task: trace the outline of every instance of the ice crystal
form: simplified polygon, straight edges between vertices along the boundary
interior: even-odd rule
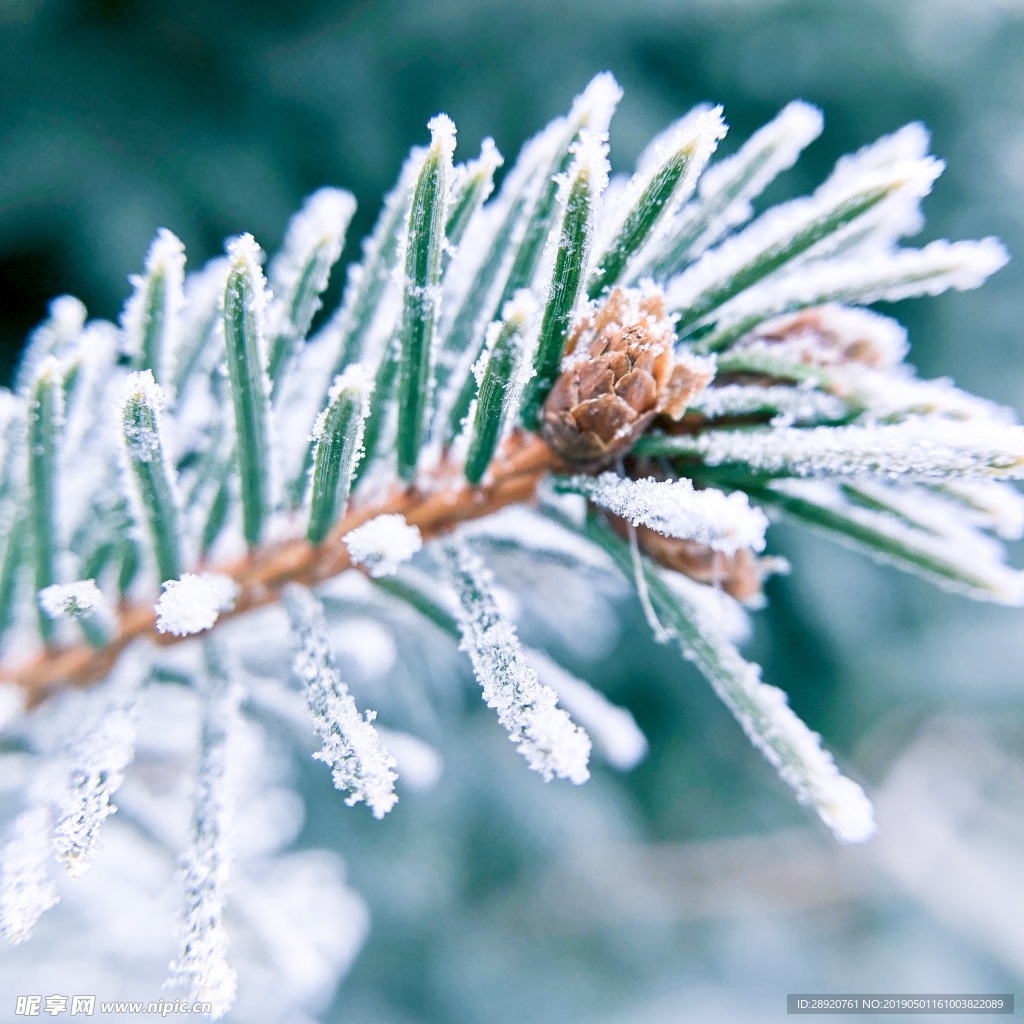
[[[78,877],[91,867],[101,824],[117,809],[110,800],[124,781],[124,772],[134,757],[137,734],[134,681],[138,668],[129,658],[122,667],[122,677],[106,688],[110,694],[110,703],[102,705],[102,712],[84,733],[70,754],[72,769],[67,792],[61,804],[54,837],[54,848],[57,861],[64,866],[71,877]]]
[[[146,276],[132,276],[131,281],[136,291],[126,305],[122,319],[125,351],[136,360],[146,360],[155,357],[156,364],[151,368],[158,381],[164,382],[168,379],[171,356],[179,346],[180,322],[185,301],[184,292],[185,250],[180,240],[168,229],[160,229],[147,254],[145,262]]]
[[[413,557],[422,547],[422,539],[418,528],[407,523],[402,515],[396,514],[386,514],[374,518],[342,537],[354,564],[363,566],[374,578],[393,574],[402,563]]]
[[[120,408],[124,425],[123,435],[126,454],[133,461],[149,463],[161,447],[161,439],[155,416],[164,406],[165,394],[162,388],[156,383],[152,371],[148,369],[131,374],[125,379],[122,389]],[[154,416],[152,420],[133,415],[136,409],[151,410]]]
[[[573,723],[566,712],[557,706],[557,692],[539,681],[537,674],[527,663],[514,626],[499,612],[491,575],[480,559],[459,542],[450,542],[441,547],[439,556],[459,599],[459,622],[464,648],[470,656],[487,705],[497,711],[499,720],[531,768],[549,781],[556,776],[580,784],[589,778],[588,763],[591,743],[585,732]]]
[[[225,575],[206,573],[200,575],[187,573],[178,580],[168,580],[163,585],[163,592],[155,607],[157,614],[156,628],[160,632],[183,636],[194,634],[212,628],[220,614],[233,606],[237,588],[233,580]]]
[[[623,771],[630,770],[643,760],[649,750],[647,740],[630,711],[612,703],[602,694],[587,683],[568,672],[540,651],[529,650],[528,658],[544,683],[554,690],[561,704],[585,727],[595,746],[612,766]]]
[[[694,401],[691,408],[698,410],[707,418],[738,417],[766,411],[773,412],[772,425],[784,426],[842,419],[848,414],[848,404],[839,397],[805,386],[727,384],[723,386],[705,389]]]
[[[713,489],[696,490],[688,480],[661,481],[651,478],[631,481],[608,471],[596,477],[580,476],[564,479],[560,486],[577,491],[599,505],[626,519],[635,526],[643,525],[668,536],[696,541],[730,555],[742,548],[763,549],[768,522],[763,512],[750,506],[746,495],[740,492],[729,494]]]
[[[3,849],[0,870],[0,929],[5,938],[15,944],[28,939],[41,914],[58,902],[58,893],[49,868],[53,822],[49,807],[44,804],[34,804],[25,809],[13,822],[11,837]]]
[[[66,584],[55,584],[40,591],[38,597],[39,603],[44,612],[52,618],[63,616],[74,617],[88,617],[107,609],[107,602],[94,580],[90,579]]]
[[[190,988],[192,1000],[212,1003],[212,1019],[222,1017],[234,1004],[238,974],[227,962],[228,939],[223,918],[233,854],[232,835],[235,813],[235,774],[231,767],[233,738],[236,731],[240,691],[218,665],[209,672],[204,703],[201,745],[193,806],[191,842],[184,855],[182,868],[184,896],[181,954],[170,965],[168,983],[184,985]]]
[[[958,422],[920,416],[901,423],[866,426],[820,427],[809,429],[778,427],[770,429],[709,432],[680,443],[677,450],[684,448],[712,466],[739,464],[758,474],[797,477],[837,476],[855,478],[866,476],[890,480],[907,479],[1007,478],[1020,479],[1024,474],[1024,427],[972,421]]]
[[[314,756],[331,767],[335,787],[349,793],[346,802],[349,806],[364,801],[377,819],[382,818],[398,800],[393,788],[397,777],[394,758],[384,747],[377,729],[372,724],[376,716],[372,710],[361,716],[354,701],[336,669],[327,639],[323,610],[314,597],[302,588],[290,587],[286,596],[289,613],[299,644],[293,667],[294,676],[304,689],[314,728],[324,746]]]

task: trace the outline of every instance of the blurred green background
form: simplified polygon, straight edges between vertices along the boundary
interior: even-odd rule
[[[635,608],[622,605],[618,646],[583,652],[544,631],[541,601],[522,629],[634,712],[652,743],[648,761],[626,778],[601,769],[585,788],[545,786],[523,766],[473,697],[458,728],[428,738],[441,744],[447,773],[434,792],[409,795],[383,824],[346,811],[314,765],[304,785],[311,809],[303,841],[338,846],[375,919],[367,947],[323,1019],[365,1024],[782,1021],[786,992],[1011,992],[1024,976],[1024,761],[1024,639],[1019,612],[974,606],[782,525],[773,532],[774,548],[793,561],[793,576],[773,582],[749,652],[878,799],[881,836],[863,849],[841,850],[791,800],[699,678],[672,653],[649,644]],[[0,330],[5,381],[24,337],[56,293],[78,294],[94,316],[115,318],[157,226],[169,227],[185,241],[193,266],[218,252],[224,237],[248,229],[271,250],[303,196],[324,183],[349,187],[361,204],[352,239],[366,231],[410,144],[424,141],[428,117],[443,109],[457,122],[462,156],[489,134],[509,157],[599,70],[612,70],[626,91],[612,130],[613,168],[625,172],[648,137],[698,101],[722,102],[731,127],[726,152],[796,96],[823,107],[826,133],[768,196],[772,201],[813,188],[837,157],[910,120],[924,120],[949,168],[926,205],[926,239],[999,234],[1014,253],[1024,252],[1024,11],[1021,0],[561,0],[407,0],[169,3],[152,0],[0,0]],[[1020,409],[1024,404],[1024,272],[1017,260],[980,292],[901,304],[918,367]],[[444,660],[438,691],[454,690],[457,670]]]

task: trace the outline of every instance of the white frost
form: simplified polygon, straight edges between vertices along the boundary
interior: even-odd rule
[[[149,463],[162,448],[159,413],[163,409],[165,396],[164,391],[155,380],[151,369],[130,373],[122,385],[119,409],[124,449],[129,459],[136,462]],[[139,423],[134,410],[140,407],[152,414],[153,424]]]
[[[936,295],[950,289],[967,290],[976,288],[1008,262],[1008,254],[1004,246],[993,237],[976,241],[936,241],[922,248],[873,253],[870,258],[841,256],[805,264],[783,271],[748,289],[721,307],[716,316],[716,334],[730,330],[752,317],[763,319],[794,309],[834,302],[866,305],[880,301],[892,302],[923,295]],[[682,278],[673,283],[670,299],[675,307],[682,301]]]
[[[134,275],[129,279],[135,290],[125,307],[121,321],[125,337],[125,351],[136,359],[144,353],[144,337],[152,328],[154,290],[158,281],[162,292],[162,306],[157,313],[161,320],[162,335],[155,344],[158,365],[149,368],[160,382],[167,382],[172,355],[180,346],[181,320],[184,304],[185,251],[182,242],[169,230],[161,228],[148,250],[145,262],[145,276]]]
[[[0,871],[0,930],[5,938],[16,945],[29,938],[32,930],[42,913],[57,903],[59,898],[50,870],[52,819],[49,807],[44,804],[34,804],[22,811],[14,821],[11,836],[3,850]]]
[[[372,519],[342,537],[354,564],[361,565],[375,578],[394,574],[399,566],[413,557],[422,547],[422,539],[418,528],[407,523],[403,516],[396,514],[383,514]]]
[[[784,691],[761,681],[759,667],[747,662],[723,634],[715,618],[709,617],[703,603],[691,603],[678,588],[675,594],[685,619],[692,624],[693,636],[678,635],[677,639],[685,656],[696,663],[752,742],[776,769],[784,782],[791,786],[800,802],[812,807],[841,842],[856,843],[867,841],[875,831],[873,812],[870,802],[859,785],[839,773],[831,755],[821,747],[820,736],[810,730],[791,709]]]
[[[596,746],[611,765],[622,771],[629,771],[644,759],[648,751],[647,740],[632,714],[625,708],[615,705],[591,685],[568,672],[540,651],[529,648],[527,655],[542,680],[556,692],[560,702],[586,729]]]
[[[939,480],[947,478],[993,478],[1016,479],[1024,478],[1024,427],[974,420],[959,422],[933,417],[915,417],[900,423],[865,426],[778,428],[707,432],[680,442],[680,447],[701,457],[708,465],[743,464],[759,473],[797,477],[870,477],[892,480]]]
[[[61,805],[54,837],[54,849],[57,861],[65,867],[71,877],[78,877],[91,867],[93,854],[97,845],[100,827],[104,820],[117,810],[110,800],[124,782],[124,771],[134,758],[137,733],[136,713],[130,692],[103,706],[102,711],[71,753],[72,770],[69,786]]]
[[[684,231],[696,215],[712,212],[706,228],[687,253],[690,257],[698,255],[714,244],[732,229],[750,218],[753,211],[751,200],[761,193],[771,181],[794,164],[804,148],[820,134],[823,126],[823,118],[819,109],[802,101],[794,101],[786,106],[773,120],[754,133],[735,155],[710,167],[700,182],[699,201],[683,212],[677,231]]]
[[[330,766],[336,788],[349,793],[346,802],[349,806],[364,801],[377,819],[382,818],[397,803],[395,760],[383,745],[379,733],[372,723],[376,713],[370,710],[361,716],[347,687],[337,671],[326,636],[326,626],[322,606],[306,589],[292,585],[285,591],[287,609],[299,643],[293,666],[294,675],[304,688],[314,727],[324,746],[313,756]]]
[[[38,595],[39,606],[52,619],[64,616],[76,618],[86,618],[107,609],[107,602],[93,578],[66,584],[55,584],[41,590]]]
[[[531,768],[549,781],[556,776],[580,784],[589,778],[588,763],[591,746],[590,739],[557,704],[557,695],[553,689],[540,683],[537,674],[527,663],[514,626],[501,615],[494,592],[493,579],[481,560],[456,541],[448,541],[437,554],[458,597],[458,615],[463,647],[470,656],[487,705],[497,711],[499,720]]]
[[[234,855],[233,843],[237,793],[237,776],[234,759],[241,692],[219,665],[211,664],[204,701],[201,748],[193,801],[191,841],[182,858],[184,901],[181,930],[181,954],[169,967],[168,983],[189,986],[192,1000],[212,1002],[211,1018],[216,1019],[227,1013],[235,1002],[237,974],[227,961],[228,938],[223,919],[229,877]]]
[[[941,162],[929,159],[903,161],[883,168],[866,171],[863,176],[826,181],[813,195],[793,200],[768,210],[741,232],[731,236],[670,282],[667,288],[667,305],[673,310],[685,310],[697,305],[705,294],[727,286],[737,275],[760,260],[773,257],[802,231],[867,196],[883,195],[871,209],[820,240],[801,256],[801,261],[833,252],[848,236],[861,228],[864,220],[884,219],[892,205],[907,196],[918,198],[927,194],[942,168]]]
[[[220,574],[206,573],[199,575],[187,573],[178,580],[165,581],[163,585],[164,591],[155,607],[157,614],[156,628],[160,632],[183,636],[194,634],[210,628],[215,624],[220,613],[231,609],[237,596],[237,586],[231,578]]]
[[[690,408],[711,419],[769,412],[774,414],[773,425],[789,425],[843,419],[848,413],[848,406],[841,398],[815,388],[803,386],[727,384],[723,386],[707,388],[691,402]]]
[[[696,541],[730,555],[743,548],[763,550],[768,522],[763,512],[750,506],[746,495],[739,491],[728,495],[715,489],[696,490],[688,479],[661,481],[651,478],[632,481],[609,471],[595,477],[581,475],[567,479],[564,486],[584,495],[597,504],[628,520],[635,526],[643,525],[667,536]]]

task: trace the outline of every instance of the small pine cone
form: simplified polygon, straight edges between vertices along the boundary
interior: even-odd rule
[[[660,294],[642,294],[639,290],[615,288],[601,305],[592,305],[574,327],[570,335],[561,374],[548,397],[543,412],[542,435],[553,450],[566,461],[579,468],[598,469],[628,451],[654,418],[663,413],[677,420],[714,375],[714,362],[696,357],[679,358],[674,353],[675,330]]]
[[[729,555],[693,541],[664,536],[640,525],[636,530],[637,541],[642,550],[661,565],[685,574],[697,582],[718,587],[743,604],[758,605],[762,599],[762,580],[773,568],[773,559],[761,559],[745,548]]]

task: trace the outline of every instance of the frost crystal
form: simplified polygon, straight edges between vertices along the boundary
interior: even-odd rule
[[[745,661],[701,603],[694,602],[677,589],[675,593],[688,632],[678,632],[677,639],[684,654],[695,661],[752,742],[778,771],[780,776],[794,791],[799,801],[813,807],[840,841],[854,843],[866,841],[875,831],[873,810],[860,785],[840,774],[831,755],[821,747],[820,737],[806,726],[789,707],[785,692],[761,681],[759,667]]]
[[[821,133],[823,122],[821,111],[799,100],[787,105],[776,118],[753,135],[736,155],[713,166],[701,177],[699,189],[700,204],[690,205],[680,219],[680,228],[684,228],[702,205],[719,209],[691,251],[691,256],[700,254],[730,230],[749,219],[752,213],[751,201],[776,177],[795,163],[803,149]],[[735,192],[734,181],[745,178],[744,184]],[[724,195],[730,197],[724,204],[719,197]]]
[[[588,763],[591,746],[590,739],[557,704],[557,692],[539,681],[537,674],[527,663],[514,626],[501,615],[495,598],[492,577],[481,561],[458,542],[449,542],[440,549],[439,557],[457,594],[459,605],[458,615],[463,647],[470,656],[487,705],[497,711],[499,720],[531,768],[550,781],[555,775],[579,784],[589,779]]]
[[[152,371],[146,370],[129,374],[122,387],[120,408],[125,449],[130,459],[137,462],[149,463],[162,446],[155,416],[164,407],[164,390],[156,383]],[[133,414],[137,407],[151,412],[153,418],[143,417]]]
[[[361,716],[351,695],[336,669],[326,636],[326,625],[321,605],[309,592],[297,586],[286,589],[285,601],[299,644],[293,667],[294,675],[304,688],[313,725],[324,746],[313,756],[330,766],[336,788],[350,793],[345,802],[350,806],[364,801],[377,819],[382,818],[397,803],[395,760],[383,746],[379,735],[372,723],[376,715],[372,710]]]
[[[976,421],[956,422],[935,418],[914,418],[901,423],[866,426],[767,429],[708,432],[683,442],[681,447],[701,457],[708,465],[742,464],[759,473],[801,477],[843,476],[848,477],[866,476],[892,480],[990,477],[1020,479],[1024,474],[1024,428]]]
[[[560,480],[559,487],[583,494],[597,504],[628,520],[635,526],[643,525],[667,536],[696,541],[730,555],[742,548],[763,550],[768,522],[763,512],[750,506],[746,495],[738,491],[728,495],[715,489],[695,490],[688,479],[661,481],[653,479],[630,480],[607,471],[596,478],[582,475]]]
[[[90,868],[102,822],[117,810],[110,800],[124,781],[124,771],[134,758],[137,731],[136,714],[131,694],[103,707],[102,713],[76,746],[71,757],[73,767],[69,787],[61,807],[55,833],[54,846],[56,858],[67,870],[71,877],[78,877]]]
[[[231,838],[235,815],[235,782],[232,757],[241,693],[210,655],[211,661],[204,702],[201,748],[193,807],[191,844],[183,856],[184,899],[181,956],[169,966],[168,984],[188,985],[192,1000],[213,1003],[211,1018],[224,1016],[234,1003],[237,984],[237,972],[227,963],[227,934],[222,920],[233,853]]]
[[[401,514],[385,514],[372,519],[342,537],[354,564],[361,565],[375,578],[394,574],[400,565],[414,556],[422,547],[422,538],[417,527],[409,525]]]
[[[135,291],[125,308],[121,321],[124,330],[126,351],[136,359],[155,354],[159,364],[148,367],[160,381],[166,381],[170,354],[178,348],[179,324],[184,304],[185,249],[180,240],[169,230],[161,227],[148,251],[145,262],[145,276],[133,275],[130,279]],[[148,352],[144,338],[156,327],[160,333],[155,352]]]
[[[555,690],[559,700],[569,712],[585,726],[595,745],[612,766],[622,771],[632,770],[648,753],[648,741],[629,711],[612,703],[602,694],[584,681],[577,678],[539,651],[530,649],[527,655],[544,682]]]
[[[106,610],[107,606],[106,600],[93,579],[89,579],[66,584],[54,584],[40,591],[38,597],[40,606],[47,615],[55,619],[62,616],[85,618]]]
[[[47,805],[38,804],[27,808],[14,820],[11,837],[2,852],[2,868],[0,872],[0,929],[6,939],[16,944],[27,939],[42,913],[57,903],[59,898],[49,867],[51,848],[52,817]]]
[[[271,264],[268,275],[275,294],[293,294],[301,284],[300,277],[312,252],[321,246],[325,248],[324,267],[329,268],[340,256],[346,229],[355,209],[355,199],[345,190],[327,187],[319,190],[308,197],[299,213],[291,220],[280,252]],[[326,284],[326,272],[321,272],[321,278],[314,283],[315,291],[322,291]]]
[[[833,301],[866,304],[882,301],[892,302],[921,295],[936,295],[950,289],[967,290],[979,287],[990,276],[1006,264],[1008,257],[1005,247],[994,238],[977,241],[934,242],[921,249],[904,249],[873,254],[871,258],[840,256],[809,263],[791,271],[783,271],[741,293],[737,298],[723,305],[716,318],[716,332],[727,331],[751,317],[762,320],[780,313]]]
[[[729,384],[724,386],[707,388],[693,400],[690,407],[710,419],[747,415],[768,411],[774,412],[773,425],[789,425],[845,418],[848,413],[847,404],[840,398],[813,388],[778,385],[773,386]]]
[[[213,626],[220,613],[232,609],[237,593],[237,586],[229,577],[218,574],[208,573],[198,575],[187,573],[178,580],[168,580],[163,585],[164,591],[155,607],[157,614],[156,628],[160,632],[183,636],[200,632]]]
[[[881,169],[868,171],[862,176],[851,180],[846,177],[827,181],[811,196],[791,201],[770,209],[741,232],[732,236],[710,251],[670,283],[667,290],[667,302],[671,309],[684,310],[697,305],[705,295],[728,285],[756,260],[768,259],[807,226],[848,205],[857,203],[864,195],[881,194],[886,197],[871,210],[834,232],[812,247],[809,254],[820,256],[834,251],[866,217],[883,218],[895,201],[906,195],[916,198],[926,195],[943,167],[939,161],[924,159],[901,162]]]

